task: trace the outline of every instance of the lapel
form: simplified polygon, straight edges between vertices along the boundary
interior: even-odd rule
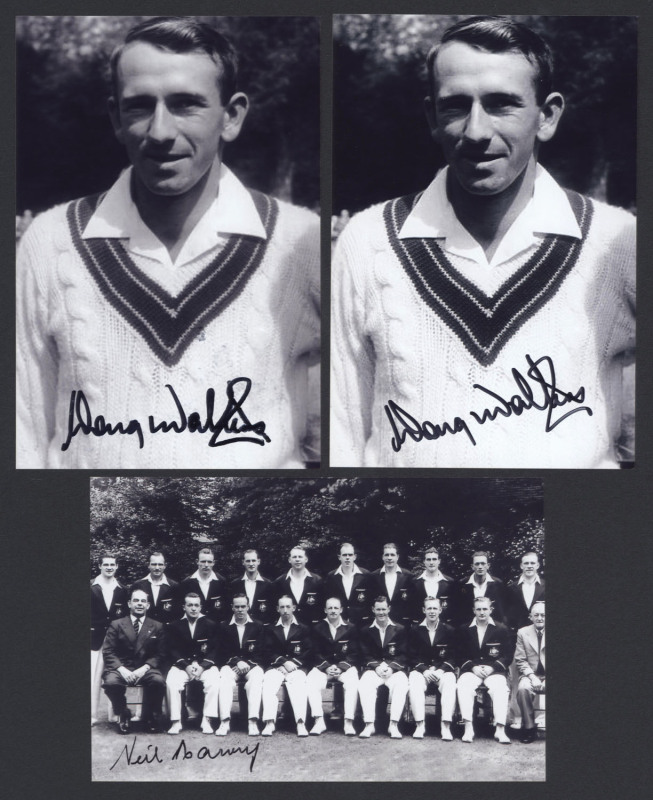
[[[153,623],[148,617],[144,617],[136,640],[137,647],[142,647],[149,637],[153,627]]]

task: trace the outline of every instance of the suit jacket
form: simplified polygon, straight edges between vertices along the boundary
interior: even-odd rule
[[[245,623],[242,646],[239,639],[237,625],[229,623],[222,623],[220,627],[220,634],[222,662],[232,668],[241,660],[247,662],[251,667],[260,666],[264,668],[267,666],[266,637],[264,625],[259,620]]]
[[[394,671],[407,671],[407,630],[402,624],[388,625],[383,644],[381,644],[380,632],[376,627],[368,626],[361,631],[360,642],[363,668],[367,670],[373,670],[383,662],[387,663]]]
[[[402,567],[402,572],[398,573],[396,582],[392,596],[388,597],[389,593],[385,583],[385,574],[379,569],[371,573],[373,595],[370,603],[371,607],[376,596],[387,596],[391,606],[391,618],[404,625],[410,626],[415,600],[415,588],[412,575]]]
[[[131,618],[127,616],[112,622],[107,631],[103,646],[103,652],[105,672],[118,669],[121,665],[132,671],[148,664],[152,670],[160,670],[165,661],[165,654],[164,625],[147,617],[142,618],[142,624],[137,637],[132,624]]]
[[[323,617],[324,613],[323,578],[314,573],[306,576],[301,597],[295,597],[290,587],[290,581],[286,573],[277,578],[274,582],[273,589],[275,601],[275,607],[278,598],[285,594],[295,598],[296,609],[294,615],[298,622],[307,625],[315,624]]]
[[[310,670],[314,663],[311,632],[307,625],[292,623],[290,627],[288,638],[286,639],[281,625],[270,625],[265,628],[269,668],[281,666],[287,660],[293,661],[297,666],[305,672]]]
[[[265,624],[269,624],[277,620],[276,609],[276,598],[273,589],[273,583],[269,580],[265,578],[256,582],[253,600],[250,604],[250,609],[249,613],[253,620],[257,620]],[[245,587],[245,580],[241,579],[236,579],[230,585],[230,603],[233,594],[241,592],[246,594]]]
[[[430,640],[429,632],[426,626],[418,625],[411,628],[408,639],[408,657],[409,667],[413,670],[424,672],[429,668],[442,669],[446,672],[454,672],[456,667],[456,646],[455,629],[440,619],[436,628],[433,644]]]
[[[535,584],[535,590],[532,602],[528,606],[524,599],[520,584],[516,581],[508,585],[507,589],[508,621],[512,628],[517,629],[527,626],[532,623],[529,618],[530,610],[534,602],[541,600],[545,600],[545,583],[544,579],[540,578],[540,582]]]
[[[343,672],[352,667],[357,667],[359,662],[360,654],[358,631],[353,623],[347,622],[336,629],[335,641],[331,634],[331,630],[327,621],[323,620],[314,625],[312,632],[315,661],[315,666],[322,671],[325,672],[329,666],[336,664]]]
[[[480,646],[476,626],[464,626],[458,629],[458,657],[460,665],[460,674],[471,671],[474,666],[486,665],[492,666],[497,673],[507,675],[509,666],[512,661],[514,652],[514,639],[509,629],[501,623],[494,624],[490,623],[486,630],[483,642]]]
[[[178,619],[168,625],[166,629],[168,655],[171,663],[180,669],[184,669],[195,660],[204,669],[219,665],[218,625],[206,616],[199,617],[195,625],[195,636],[191,637],[189,625],[185,614],[183,619]]]
[[[457,620],[460,625],[468,624],[474,619],[474,586],[467,582],[462,582],[458,585],[457,594]],[[496,621],[506,623],[506,585],[501,581],[493,576],[493,581],[487,583],[486,592],[485,596],[493,602],[492,618]]]
[[[140,589],[147,593],[150,606],[147,613],[150,618],[167,624],[178,619],[182,614],[182,602],[179,598],[179,586],[178,582],[168,578],[169,585],[164,583],[160,585],[156,604],[154,600],[152,588],[152,583],[147,579],[143,579],[135,582],[132,586],[130,591],[136,589]]]
[[[438,583],[438,588],[435,597],[440,599],[442,609],[440,619],[442,622],[451,623],[458,620],[456,614],[458,595],[455,581],[449,576],[442,574],[442,578]],[[411,616],[414,623],[419,623],[424,619],[423,607],[427,594],[425,581],[420,578],[413,578],[413,608]]]
[[[516,647],[514,656],[515,664],[521,676],[527,676],[534,673],[541,675],[541,671],[538,672],[538,659],[545,669],[545,633],[543,630],[540,651],[538,657],[538,638],[536,629],[534,625],[530,625],[522,628],[518,631]]]
[[[231,604],[227,594],[229,594],[227,584],[225,580],[222,576],[218,576],[216,580],[211,580],[209,584],[209,588],[206,599],[201,589],[198,579],[189,577],[182,582],[179,592],[180,601],[183,605],[183,600],[186,594],[194,592],[199,595],[202,603],[201,610],[202,614],[217,622],[223,621],[231,615]]]
[[[127,590],[119,584],[114,588],[112,601],[108,610],[105,604],[103,594],[100,586],[96,584],[91,584],[91,649],[96,651],[101,649],[107,631],[111,622],[124,616],[129,610],[127,605],[128,595]]]
[[[346,593],[341,575],[336,574],[336,570],[329,572],[324,584],[324,603],[331,597],[336,597],[341,601],[343,610],[342,614],[343,618],[356,625],[361,626],[371,624],[372,618],[371,608],[373,597],[373,586],[369,571],[359,568],[361,571],[353,576],[352,588],[349,598]]]

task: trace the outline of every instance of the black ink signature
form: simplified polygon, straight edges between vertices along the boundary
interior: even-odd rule
[[[471,416],[480,424],[493,420],[500,414],[505,417],[520,416],[524,411],[532,409],[547,410],[545,431],[549,432],[574,413],[586,411],[590,417],[593,413],[589,406],[582,406],[571,409],[554,421],[552,419],[554,409],[571,403],[583,403],[585,399],[585,389],[582,385],[575,393],[564,391],[556,386],[555,368],[551,357],[544,356],[535,361],[529,355],[525,355],[529,368],[526,374],[542,391],[542,397],[539,403],[535,398],[533,390],[527,379],[516,369],[512,368],[512,375],[521,394],[517,394],[506,400],[498,394],[479,384],[474,384],[472,388],[479,389],[499,401],[501,405],[492,409],[486,408],[480,415],[470,410]],[[547,376],[545,376],[539,366],[544,363]]]
[[[117,433],[130,435],[136,433],[139,441],[139,448],[143,448],[144,444],[143,432],[140,423],[132,418],[125,428],[124,423],[108,423],[102,415],[95,416],[95,420],[91,421],[91,411],[87,400],[82,390],[72,390],[70,400],[68,422],[68,431],[66,440],[61,446],[61,450],[65,451],[69,448],[72,438],[81,432],[86,435],[92,434],[98,437],[106,435],[113,435]]]
[[[197,759],[201,760],[205,758],[214,759],[218,757],[222,757],[242,754],[251,756],[249,771],[252,772],[256,758],[258,753],[260,742],[250,748],[249,746],[242,747],[220,748],[212,753],[207,746],[200,747],[196,755]],[[170,759],[174,761],[180,758],[183,760],[191,759],[195,756],[187,746],[184,739],[182,739],[177,749]]]
[[[239,377],[227,382],[227,405],[217,422],[213,420],[215,396],[215,391],[211,388],[206,391],[206,413],[203,421],[199,412],[195,411],[187,415],[174,389],[169,383],[165,385],[171,394],[179,415],[179,421],[168,422],[164,421],[155,424],[153,415],[149,415],[149,429],[151,433],[164,432],[180,433],[184,431],[204,433],[209,430],[213,433],[208,443],[211,448],[238,442],[247,442],[262,445],[271,441],[266,432],[265,421],[251,423],[242,408],[243,404],[250,392],[252,383],[251,378]],[[218,442],[218,437],[223,433],[238,435]],[[252,432],[257,436],[243,436],[239,434]],[[238,387],[239,396],[236,396],[236,387]],[[241,389],[238,384],[243,384]]]
[[[177,420],[155,422],[154,415],[148,415],[148,433],[205,433],[209,430],[212,434],[208,442],[208,447],[218,447],[234,443],[249,443],[263,446],[271,441],[266,431],[266,423],[262,421],[251,423],[242,407],[251,390],[252,382],[250,378],[240,377],[226,382],[227,403],[216,422],[214,418],[215,406],[215,391],[212,387],[206,391],[205,412],[193,411],[187,414],[172,385],[166,384],[174,402],[178,416]],[[126,423],[108,423],[103,415],[98,415],[93,419],[89,403],[82,390],[72,390],[70,400],[66,441],[60,447],[65,452],[70,446],[72,439],[80,433],[99,437],[118,434],[137,435],[140,449],[144,448],[144,433],[140,420],[133,419]],[[229,437],[220,439],[223,434]]]
[[[258,754],[260,743],[252,746],[220,748],[213,752],[206,746],[201,746],[195,754],[186,744],[182,738],[178,747],[169,758],[170,761],[187,760],[194,758],[201,760],[208,759],[212,760],[219,757],[227,757],[235,755],[245,755],[250,756],[249,772],[253,771],[255,761]],[[158,745],[149,744],[146,749],[153,752],[134,753],[138,739],[135,735],[131,745],[125,745],[108,771],[112,771],[123,758],[127,766],[138,766],[155,763],[161,764],[165,761],[160,755]]]
[[[552,357],[544,356],[535,361],[527,354],[528,371],[525,376],[514,367],[511,372],[519,392],[508,399],[480,384],[474,384],[472,388],[480,390],[500,403],[492,408],[487,407],[480,413],[469,411],[470,416],[480,425],[493,421],[500,415],[504,417],[519,416],[525,411],[533,409],[546,411],[545,432],[549,432],[574,413],[585,411],[590,417],[594,414],[588,405],[580,405],[553,419],[553,410],[573,403],[585,403],[585,389],[582,385],[574,392],[561,390],[556,384],[555,368]],[[472,444],[477,445],[466,421],[459,416],[455,416],[452,423],[447,422],[436,424],[427,420],[420,422],[393,400],[389,400],[384,409],[388,417],[393,433],[391,444],[394,451],[398,453],[408,437],[417,442],[423,440],[436,440],[447,434],[466,433]]]
[[[447,422],[440,424],[435,424],[427,420],[421,423],[390,399],[384,407],[394,433],[391,442],[394,451],[399,452],[408,435],[415,441],[438,439],[448,433],[452,435],[464,431],[475,446],[475,441],[466,423],[459,417],[454,417],[453,427]],[[399,429],[398,425],[402,425],[403,431]]]

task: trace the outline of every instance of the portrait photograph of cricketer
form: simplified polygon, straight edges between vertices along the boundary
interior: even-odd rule
[[[320,462],[319,359],[320,331],[319,196],[319,22],[313,17],[18,17],[18,64],[19,194],[17,286],[17,467],[22,468],[303,468]],[[61,155],[55,170],[37,169],[41,163],[51,165],[53,148]]]
[[[352,217],[336,239],[332,267],[330,464],[339,467],[613,468],[634,466],[636,17],[550,17],[341,15],[334,18],[334,214],[337,221]],[[365,121],[374,112],[374,126]]]

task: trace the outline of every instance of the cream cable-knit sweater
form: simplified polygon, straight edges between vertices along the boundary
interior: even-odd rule
[[[622,366],[634,346],[635,248],[635,219],[625,211],[593,201],[593,217],[576,264],[542,306],[511,332],[491,363],[484,364],[421,295],[391,246],[383,215],[386,204],[377,205],[355,216],[340,238],[334,258],[332,285],[331,405],[331,464],[335,466],[396,467],[558,468],[617,467],[614,445],[620,434]],[[553,359],[556,387],[575,396],[557,408],[547,408],[546,392],[526,357],[536,362],[545,357]],[[533,254],[537,247],[493,268],[492,279],[503,285]],[[539,370],[547,381],[551,376],[549,361],[540,361]],[[503,403],[474,384],[497,394],[513,407]],[[446,254],[454,268],[458,257]],[[534,402],[545,409],[525,408]]]
[[[319,352],[319,221],[313,213],[281,202],[274,232],[262,260],[240,293],[193,337],[176,364],[167,366],[119,311],[105,299],[73,244],[64,204],[36,217],[20,244],[17,273],[17,467],[170,469],[302,468],[301,442],[307,429],[307,370]],[[266,443],[237,442],[210,448],[211,431],[151,432],[148,418],[152,414],[154,429],[162,422],[180,422],[180,414],[167,384],[172,386],[187,416],[196,411],[202,426],[207,418],[206,390],[215,389],[213,421],[217,422],[227,406],[227,382],[247,377],[253,384],[241,407],[252,425],[264,421]],[[176,270],[153,269],[146,259],[132,254],[132,258],[150,279],[175,298],[215,255],[211,252]],[[134,432],[99,436],[77,432],[64,453],[61,446],[68,439],[71,392],[81,390],[87,401],[94,431],[102,430],[102,422],[94,423],[98,414],[114,426],[120,423]],[[253,432],[216,434],[216,441],[248,437],[265,441],[260,427]],[[241,398],[247,383],[238,381],[233,388],[235,399]],[[238,412],[229,418],[244,427]],[[139,425],[144,447],[139,448]],[[79,421],[75,411],[73,428]]]

